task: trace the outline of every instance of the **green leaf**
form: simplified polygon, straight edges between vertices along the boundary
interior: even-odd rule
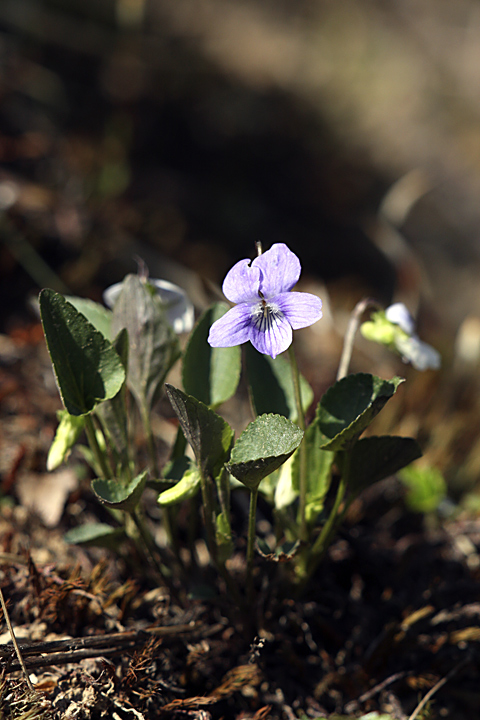
[[[276,510],[281,510],[292,504],[298,498],[298,483],[296,488],[294,487],[293,476],[293,465],[296,453],[294,453],[277,471],[266,477],[262,484],[261,491],[263,495],[270,499]]]
[[[114,397],[120,389],[125,379],[125,371],[118,355],[109,341],[79,312],[59,294],[49,289],[41,290],[39,298],[41,317],[47,344],[63,403],[69,413],[76,416],[90,413],[98,402]]]
[[[192,464],[178,483],[164,491],[158,497],[157,502],[162,506],[174,505],[194,497],[200,488],[201,480],[201,476],[197,467]]]
[[[358,438],[397,390],[398,386],[405,380],[396,376],[389,381],[366,373],[351,374],[337,382],[325,392],[317,408],[316,419],[322,436],[320,442],[323,449],[337,451],[350,449]]]
[[[115,304],[112,323],[112,333],[115,335],[124,328],[128,331],[129,347],[128,384],[144,415],[148,414],[157,398],[166,375],[180,355],[178,340],[168,321],[161,301],[154,289],[135,275],[127,275],[123,282],[121,292]]]
[[[441,472],[437,468],[429,466],[414,465],[404,468],[399,474],[399,478],[407,488],[406,502],[409,508],[415,512],[427,513],[434,512],[445,498],[447,494],[447,486],[444,478]]]
[[[113,479],[96,478],[92,483],[92,489],[99,500],[108,507],[121,510],[128,512],[133,512],[141,498],[146,483],[148,471],[146,470],[137,476],[126,486],[120,484],[117,480]]]
[[[376,342],[385,346],[392,350],[395,350],[395,340],[396,336],[400,335],[406,338],[410,337],[399,326],[387,320],[384,310],[372,313],[370,320],[361,324],[360,329],[362,335],[367,339],[371,341]]]
[[[382,436],[378,437],[370,437],[359,440],[352,449],[348,463],[349,469],[346,481],[350,490],[357,494],[367,487],[397,472],[421,456],[422,452],[417,442],[411,438],[392,436]]]
[[[46,466],[48,471],[52,471],[59,467],[65,459],[71,449],[77,441],[81,434],[84,428],[85,422],[84,416],[75,416],[71,415],[65,410],[60,410],[58,414],[60,421],[56,431],[55,437],[49,451]]]
[[[112,312],[100,304],[90,299],[73,296],[65,296],[65,299],[73,305],[78,311],[82,313],[93,326],[108,340],[112,339],[111,334]]]
[[[234,435],[233,431],[226,421],[202,402],[167,383],[166,387],[166,393],[178,418],[185,437],[192,447],[199,467],[203,475],[217,476],[226,460],[228,459]]]
[[[308,523],[314,523],[319,514],[322,510],[326,496],[330,487],[332,466],[334,461],[335,453],[321,448],[321,443],[323,436],[320,430],[317,419],[309,425],[305,433],[306,453],[308,458],[306,475],[307,479],[306,518]],[[292,476],[293,486],[298,492],[299,489],[299,475],[300,471],[299,454],[297,451],[293,458]]]
[[[191,335],[183,356],[182,369],[182,380],[185,391],[209,406],[216,407],[233,396],[237,388],[240,377],[241,361],[241,351],[239,346],[227,348],[213,348],[208,344],[207,339],[211,325],[228,311],[228,305],[218,302],[204,312],[197,323]]]
[[[245,355],[248,381],[253,408],[257,415],[268,413],[283,415],[294,422],[298,422],[298,415],[296,405],[291,365],[286,358],[279,356],[274,359],[255,350],[251,344],[246,344],[245,349]],[[300,384],[303,409],[305,413],[313,401],[314,394],[311,387],[304,377],[300,375]]]
[[[108,547],[112,549],[118,549],[118,545],[124,536],[124,532],[122,528],[115,528],[109,525],[102,523],[89,523],[79,526],[68,531],[64,536],[65,541],[70,544],[75,544],[87,546],[93,546]]]
[[[251,490],[257,489],[262,479],[273,472],[285,462],[301,443],[303,436],[303,431],[296,425],[282,415],[267,414],[260,416],[250,423],[238,439],[232,451],[227,468],[232,475]]]
[[[101,421],[103,429],[108,438],[110,447],[114,454],[118,468],[118,472],[122,473],[128,467],[129,461],[129,449],[128,426],[126,395],[126,387],[124,383],[119,393],[113,398],[98,405],[95,410]],[[114,346],[126,371],[128,364],[128,335],[126,330],[122,330],[118,335],[114,342]]]

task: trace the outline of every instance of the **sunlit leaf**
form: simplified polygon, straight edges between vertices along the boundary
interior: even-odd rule
[[[208,344],[207,339],[211,325],[228,311],[228,306],[224,303],[216,303],[204,312],[197,323],[191,335],[183,357],[182,368],[182,380],[185,391],[211,407],[216,407],[233,396],[237,388],[240,376],[241,356],[240,346],[225,348],[213,348]]]
[[[256,489],[263,478],[270,474],[285,462],[301,443],[303,436],[303,431],[296,425],[282,415],[269,414],[260,416],[250,423],[235,443],[227,468],[232,475],[250,489]]]
[[[178,418],[185,437],[192,447],[198,464],[203,474],[216,476],[229,456],[234,434],[231,428],[226,421],[206,405],[195,398],[183,392],[169,384],[166,384],[166,393]]]
[[[137,506],[145,487],[148,471],[144,471],[133,479],[127,486],[123,485],[114,479],[95,478],[92,482],[92,488],[96,496],[101,502],[109,507],[122,510],[128,512],[132,512]]]
[[[55,372],[57,382],[65,408],[72,415],[81,415],[91,412],[98,402],[114,397],[120,389],[125,379],[125,371],[118,355],[111,343],[75,308],[59,294],[49,289],[41,290],[39,299],[41,315],[47,345]]]
[[[200,488],[201,478],[199,470],[193,463],[188,470],[184,474],[182,478],[173,486],[163,491],[158,497],[157,501],[161,506],[165,506],[177,504],[193,497],[197,494]]]
[[[56,431],[55,437],[49,451],[46,465],[48,471],[52,471],[59,467],[79,438],[84,428],[85,422],[84,416],[77,416],[71,415],[65,410],[58,412],[60,422]]]
[[[316,419],[321,435],[320,444],[324,449],[337,451],[351,448],[359,436],[368,426],[396,391],[398,387],[404,380],[398,377],[387,380],[365,373],[351,374],[338,381],[325,392],[317,408]]]
[[[73,296],[65,296],[65,299],[69,302],[80,312],[84,315],[87,319],[106,339],[111,340],[111,334],[112,312],[103,305],[90,299]]]

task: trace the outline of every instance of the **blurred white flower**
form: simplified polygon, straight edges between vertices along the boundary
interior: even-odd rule
[[[411,314],[403,303],[398,302],[391,305],[385,311],[385,316],[388,321],[399,326],[407,335],[413,335],[415,328],[415,322]]]
[[[406,339],[398,338],[396,342],[396,347],[401,354],[404,362],[410,362],[415,369],[422,371],[430,369],[439,369],[441,364],[441,357],[437,350],[428,344],[420,340],[415,334]]]
[[[188,332],[193,328],[194,322],[194,307],[184,290],[169,281],[149,278],[148,283],[155,288],[165,307],[167,318],[175,333],[179,334]],[[113,309],[122,289],[122,283],[116,283],[105,290],[103,294],[103,299],[105,303],[109,308]]]
[[[422,371],[430,369],[438,369],[441,364],[441,357],[437,350],[420,339],[415,332],[415,323],[413,317],[403,303],[395,303],[383,311],[374,312],[370,321],[362,324],[361,331],[366,338],[384,345],[401,355],[404,362],[412,364],[415,369]]]

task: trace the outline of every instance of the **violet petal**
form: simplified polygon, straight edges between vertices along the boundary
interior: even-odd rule
[[[304,292],[290,292],[286,293],[282,293],[275,297],[275,304],[279,307],[286,317],[293,329],[300,329],[311,325],[322,317],[322,302],[320,298],[315,295]]]
[[[261,329],[254,323],[251,324],[250,340],[255,349],[261,353],[266,354],[274,358],[279,354],[287,350],[291,343],[293,338],[293,332],[290,324],[283,314],[278,313],[274,315],[270,314],[268,317],[267,329]]]
[[[244,343],[250,339],[252,316],[252,304],[241,303],[228,311],[226,314],[212,324],[209,334],[208,343],[213,347],[230,347]]]
[[[252,266],[261,270],[260,290],[267,299],[272,298],[281,293],[290,291],[298,280],[301,272],[301,265],[298,257],[283,243],[278,243],[273,245],[270,249],[253,260]]]
[[[227,274],[224,280],[222,288],[224,294],[231,302],[236,303],[255,302],[259,298],[260,274],[260,269],[250,264],[251,260],[245,259],[236,263]]]

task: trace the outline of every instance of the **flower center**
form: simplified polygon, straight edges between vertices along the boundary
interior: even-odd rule
[[[252,321],[257,330],[261,332],[268,332],[274,324],[277,324],[280,319],[283,318],[283,313],[275,304],[267,302],[261,292],[259,293],[261,300],[259,303],[255,305],[252,315]]]

